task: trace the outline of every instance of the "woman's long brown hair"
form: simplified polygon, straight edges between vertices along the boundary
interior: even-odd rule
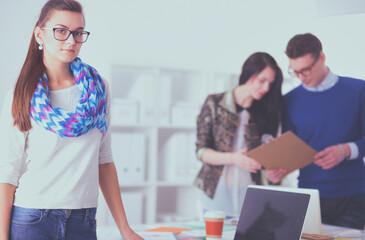
[[[30,114],[30,103],[33,96],[38,79],[40,79],[45,71],[45,67],[43,61],[43,51],[39,50],[37,42],[34,35],[34,31],[33,31],[27,55],[16,83],[14,91],[12,107],[12,114],[14,122],[14,126],[17,126],[21,132],[27,132],[32,128]],[[81,4],[74,0],[50,0],[43,6],[38,20],[34,28],[39,27],[43,27],[46,22],[47,22],[52,10],[61,10],[75,12],[83,14]]]
[[[252,117],[252,121],[256,123],[261,134],[268,133],[273,136],[277,135],[281,119],[282,111],[282,97],[281,88],[283,80],[282,72],[280,68],[273,57],[269,54],[265,52],[257,52],[250,55],[243,65],[242,70],[239,81],[239,85],[245,84],[252,76],[259,73],[267,67],[273,68],[271,69],[275,71],[275,79],[269,91],[263,96],[261,100],[254,100],[251,107],[248,110]]]

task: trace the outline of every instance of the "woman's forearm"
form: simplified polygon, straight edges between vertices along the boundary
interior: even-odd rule
[[[102,191],[105,199],[111,212],[121,234],[125,240],[144,240],[132,230],[128,224],[124,208],[121,197],[117,175],[116,169],[114,163],[110,163],[104,164],[99,165],[99,184]]]
[[[207,163],[213,165],[221,165],[232,164],[232,152],[221,152],[208,148],[206,149],[205,149],[201,156],[201,160],[205,163]]]
[[[247,171],[252,172],[257,172],[260,168],[261,170],[261,165],[256,161],[250,157],[246,156],[247,150],[247,148],[243,149],[242,149],[235,152],[220,152],[210,149],[205,149],[201,157],[203,162],[213,165],[235,165]]]
[[[103,164],[99,165],[99,183],[100,187],[105,199],[108,206],[119,229],[122,231],[129,228],[125,213],[124,207],[122,203],[117,174],[114,163]]]
[[[10,221],[12,208],[14,199],[14,195],[16,188],[16,186],[10,184],[4,183],[0,183],[0,240],[8,240],[9,234]]]

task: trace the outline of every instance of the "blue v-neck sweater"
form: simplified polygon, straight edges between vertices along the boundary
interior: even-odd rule
[[[283,123],[284,131],[290,130],[297,134],[300,138],[311,146],[318,152],[329,146],[342,143],[353,142],[357,145],[359,152],[358,158],[353,160],[345,160],[338,165],[328,170],[324,170],[316,165],[312,164],[300,170],[299,181],[299,187],[319,189],[321,197],[330,198],[335,198],[355,195],[365,193],[365,165],[363,159],[365,155],[365,81],[344,77],[339,77],[339,81],[332,87],[322,92],[312,92],[307,90],[302,86],[297,87],[285,96],[285,107]]]

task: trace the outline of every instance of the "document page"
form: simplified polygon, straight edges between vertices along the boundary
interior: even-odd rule
[[[311,147],[303,141],[292,132],[290,131],[285,133],[269,142],[262,145],[248,152],[247,155],[257,161],[263,166],[267,169],[282,168],[287,169],[289,173],[293,171],[304,167],[310,164],[314,161],[314,156],[317,152]]]

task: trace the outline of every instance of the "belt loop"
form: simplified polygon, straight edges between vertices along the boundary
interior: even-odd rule
[[[88,221],[89,213],[89,208],[86,208],[85,211],[84,222],[87,222]]]
[[[43,215],[45,216],[43,217],[48,217],[48,215],[50,211],[50,209],[44,209]]]

